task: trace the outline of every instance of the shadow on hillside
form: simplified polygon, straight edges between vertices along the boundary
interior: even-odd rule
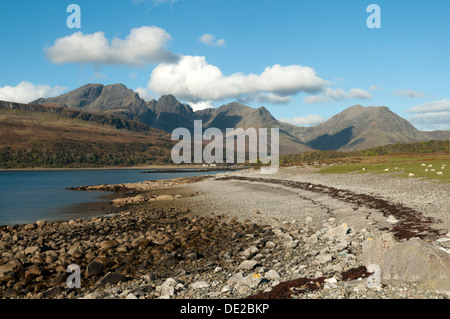
[[[325,150],[337,150],[347,145],[351,140],[353,136],[353,132],[354,126],[352,126],[338,132],[332,135],[326,134],[322,135],[315,139],[308,142],[309,146],[315,149],[324,151]]]

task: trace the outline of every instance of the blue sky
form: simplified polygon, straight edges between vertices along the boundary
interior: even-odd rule
[[[0,54],[0,99],[27,102],[42,96],[55,96],[89,83],[122,83],[149,99],[170,93],[197,109],[224,104],[235,100],[253,107],[265,106],[275,117],[299,125],[318,123],[355,104],[366,106],[388,106],[396,113],[408,119],[421,130],[450,129],[450,23],[450,0],[421,1],[343,0],[289,1],[255,0],[187,0],[45,1],[1,1],[0,6],[0,40],[3,45]],[[66,24],[68,5],[73,3],[81,7],[81,29],[69,29]],[[379,5],[381,12],[381,29],[369,29],[366,22],[370,14],[365,9],[372,3]]]

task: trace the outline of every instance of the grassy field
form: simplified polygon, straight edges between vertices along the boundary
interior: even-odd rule
[[[330,174],[357,173],[360,174],[389,174],[403,178],[419,178],[432,179],[444,182],[450,182],[450,155],[436,154],[438,155],[428,154],[426,155],[392,155],[378,156],[363,158],[365,157],[358,158],[357,163],[352,164],[334,165],[322,169],[319,173]],[[442,176],[437,175],[437,172],[443,172]],[[408,177],[412,173],[415,177]],[[446,167],[442,168],[444,164]]]

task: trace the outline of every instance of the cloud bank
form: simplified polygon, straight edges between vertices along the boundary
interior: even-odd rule
[[[322,117],[323,116],[310,114],[310,115],[299,117],[294,117],[289,119],[285,118],[281,118],[279,119],[280,121],[294,125],[302,126],[315,125],[320,123],[326,120]]]
[[[59,86],[52,87],[50,86],[41,84],[37,85],[27,81],[22,81],[16,86],[8,86],[0,87],[0,100],[21,103],[28,103],[42,97],[50,97],[59,95],[64,92],[67,88]]]
[[[327,82],[316,75],[313,68],[297,65],[284,66],[276,65],[267,67],[261,74],[251,74],[235,73],[226,77],[217,66],[209,64],[204,56],[184,56],[176,63],[160,63],[152,72],[148,85],[149,89],[159,94],[172,94],[181,99],[193,103],[218,101],[229,99],[256,100],[275,101],[285,103],[290,100],[289,96],[301,92],[317,92],[322,90]]]
[[[100,31],[92,34],[84,34],[80,31],[69,36],[57,39],[53,45],[45,49],[46,54],[48,58],[52,63],[57,64],[76,63],[85,64],[91,63],[101,65],[113,65],[144,66],[148,63],[175,62],[179,59],[177,56],[165,48],[168,42],[172,39],[169,33],[159,27],[151,26],[145,26],[132,29],[129,34],[125,39],[115,38],[111,41],[106,38],[104,32]]]
[[[410,113],[414,114],[407,118],[413,125],[422,130],[450,130],[450,99],[444,99],[442,100],[429,102],[419,105],[413,107],[406,111]]]
[[[358,88],[353,88],[347,92],[339,88],[336,89],[328,88],[320,95],[312,95],[304,97],[304,101],[308,104],[327,103],[345,100],[348,99],[371,99],[372,95],[366,91],[362,89]]]

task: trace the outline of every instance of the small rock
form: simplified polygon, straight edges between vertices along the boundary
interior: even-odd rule
[[[125,279],[125,275],[117,273],[111,272],[110,272],[104,276],[98,283],[98,284],[103,285],[105,285],[109,283],[114,284],[112,283],[117,283]]]
[[[254,260],[246,260],[239,265],[238,269],[241,270],[251,270],[255,268],[258,264],[258,262]]]
[[[103,271],[104,265],[101,263],[97,261],[92,261],[87,267],[85,275],[85,278],[89,278],[91,276],[97,275],[101,273]]]
[[[209,288],[211,286],[208,282],[204,281],[200,281],[196,282],[190,285],[190,288],[195,289],[202,289]]]
[[[390,215],[386,221],[392,224],[395,224],[399,222],[398,218],[397,220],[393,215]]]

